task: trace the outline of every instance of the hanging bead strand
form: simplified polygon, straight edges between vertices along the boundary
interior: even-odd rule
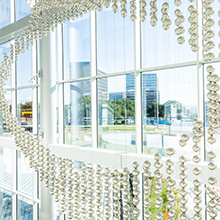
[[[176,9],[174,13],[177,18],[175,20],[175,24],[177,27],[175,30],[175,34],[179,36],[177,39],[177,41],[179,44],[183,44],[185,42],[185,38],[182,35],[185,31],[184,27],[181,25],[184,23],[185,19],[180,9]],[[181,4],[181,1],[175,1],[175,5],[178,6],[182,5]]]
[[[167,179],[166,177],[167,184],[167,188],[168,194],[171,194],[174,190],[174,184],[172,183],[175,183],[171,175],[174,172],[172,168],[173,164],[172,160],[171,159],[167,159],[166,163],[167,167],[166,171],[168,175]],[[172,206],[170,207],[168,207],[168,216],[173,219],[176,215],[177,214]],[[175,149],[173,148],[167,148],[166,150],[166,154],[170,157],[174,155],[175,153]]]
[[[151,0],[150,5],[150,15],[151,19],[150,23],[152,27],[153,25],[153,27],[157,25],[158,18],[157,17],[157,13],[156,15],[157,11],[157,5],[156,4],[157,0]]]
[[[170,28],[171,22],[170,17],[168,13],[169,6],[168,2],[164,2],[162,6],[161,13],[162,11],[162,16],[161,21],[163,24],[163,28],[164,30],[168,30]]]
[[[163,166],[164,165],[160,162],[161,156],[159,153],[156,153],[154,156],[155,161],[154,166],[156,169],[154,173],[155,178],[154,181],[155,186],[154,193],[156,195],[160,197],[157,197],[155,203],[155,207],[158,211],[162,209],[163,202],[164,202],[162,197],[159,196],[163,193],[162,192],[163,185],[162,180],[163,175],[162,172],[160,170]],[[158,212],[156,215],[156,219],[162,219],[163,216],[161,212]]]
[[[201,192],[202,192],[200,188],[201,184],[201,183],[200,179],[196,178],[193,182],[194,187],[193,192],[195,196],[194,199],[195,204],[194,209],[195,212],[194,217],[196,219],[202,219],[202,215],[201,214],[202,208],[200,205],[200,200],[201,200],[200,196]],[[200,141],[201,137],[202,139],[203,133],[202,129],[203,127],[203,123],[197,119],[194,119],[193,122],[194,127],[193,130],[194,135],[193,140],[193,141],[195,144],[193,146],[193,151],[197,153],[200,151],[200,147],[198,145]],[[193,157],[193,162],[197,164],[198,163],[199,163],[201,159],[200,158],[198,154],[194,156]]]
[[[143,165],[143,171],[144,169],[143,176],[144,180],[143,181],[144,197],[144,219],[146,220],[150,220],[152,216],[151,212],[149,211],[151,204],[151,199],[147,197],[150,195],[151,189],[151,185],[150,178],[151,174],[150,169],[151,163],[147,160],[146,160]]]
[[[86,219],[87,210],[86,206],[87,202],[87,195],[88,197],[87,188],[87,168],[86,164],[83,164],[82,167],[83,170],[80,177],[82,184],[81,182],[80,190],[81,198],[82,208],[81,206],[82,219]]]
[[[180,207],[181,212],[180,216],[180,220],[184,220],[188,219],[187,212],[186,204],[187,202],[187,197],[186,199],[187,192],[186,190],[187,184],[186,180],[187,176],[186,172],[187,168],[185,164],[187,160],[186,159],[184,156],[180,156],[179,158],[179,162],[181,163],[179,166],[179,170],[181,171],[179,176],[181,180],[179,184],[180,186],[180,190],[181,194],[180,199],[181,206]],[[175,198],[173,194],[172,195],[172,200],[174,200]],[[174,201],[170,201],[172,202]]]
[[[114,176],[113,181],[113,219],[118,220],[120,220],[120,187],[119,172],[116,168],[113,173]]]
[[[203,57],[204,61],[208,62],[212,61],[215,57],[215,54],[212,52],[210,52],[215,46],[214,42],[212,41],[211,40],[212,37],[214,37],[214,33],[211,29],[214,25],[214,21],[211,17],[214,13],[214,11],[211,5],[214,1],[215,0],[206,0],[205,2],[204,0],[202,7],[203,5],[203,18],[205,21],[202,28],[203,28],[205,38],[204,36],[203,39],[208,42],[204,44],[203,49],[206,52]]]
[[[188,22],[190,23],[190,27],[188,31],[190,35],[190,38],[188,42],[190,46],[191,44],[191,49],[193,52],[197,52],[199,48],[198,43],[198,12],[194,5],[190,5],[188,8],[188,11],[190,14],[188,18]],[[192,2],[191,0],[188,1]]]
[[[96,172],[96,208],[97,206],[96,211],[97,220],[101,220],[102,218],[102,211],[103,201],[102,203],[103,198],[102,197],[103,193],[103,189],[102,180],[103,182],[102,176],[102,172],[101,174],[102,169],[101,165],[97,165]]]
[[[140,5],[140,19],[142,22],[146,20],[146,18],[147,14],[146,9],[147,4],[145,0],[141,0]],[[123,18],[123,15],[122,16]]]
[[[125,219],[129,219],[130,215],[130,211],[129,213],[130,207],[130,203],[129,205],[130,199],[130,189],[129,185],[130,187],[129,176],[129,171],[127,167],[123,169],[123,183],[122,181],[123,189],[123,217]]]
[[[71,160],[70,159],[68,163],[69,165],[69,169],[67,181],[67,185],[68,189],[67,194],[67,214],[68,212],[67,218],[69,219],[73,219],[73,202],[72,204],[73,196],[73,168],[74,170],[73,165],[73,161]]]
[[[110,179],[111,178],[110,174],[110,170],[107,166],[107,168],[105,168],[105,177],[104,175],[105,181],[104,185],[105,189],[104,187],[105,198],[104,196],[105,202],[105,206],[104,204],[105,211],[104,216],[106,220],[110,220],[111,218],[111,209],[112,211],[111,204],[111,199],[110,195],[111,191],[110,188],[111,184]]]

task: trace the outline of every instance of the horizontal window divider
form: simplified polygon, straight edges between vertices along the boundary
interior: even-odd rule
[[[56,84],[68,83],[72,83],[76,82],[81,81],[91,80],[92,77],[90,75],[89,77],[85,77],[73,79],[67,80],[57,81]]]
[[[0,30],[0,44],[2,44],[11,40],[17,36],[18,36],[23,33],[23,29],[27,28],[29,24],[30,16],[30,15],[27,16],[1,29]]]
[[[39,203],[40,205],[41,201],[42,200],[36,199],[32,199],[34,198],[26,194],[19,191],[14,191],[10,188],[3,185],[0,185],[0,189],[3,189],[12,193],[13,194],[17,194],[15,195],[21,196],[35,203]]]
[[[147,68],[143,68],[139,70],[136,71],[138,72],[147,72],[158,71],[170,69],[180,68],[184,67],[195,66],[197,65],[197,61],[195,59],[195,61],[180,63],[173,64],[160,66],[151,67]],[[202,64],[202,61],[201,62]]]
[[[67,80],[57,81],[57,84],[68,83],[76,82],[81,81],[89,80],[94,79],[104,78],[117,76],[124,75],[134,74],[136,72],[149,72],[165,70],[169,69],[186,67],[191,66],[195,66],[197,65],[197,61],[196,60],[191,62],[180,63],[168,65],[159,66],[155,67],[144,68],[135,70],[123,71],[121,72],[111,73],[99,75],[86,77],[71,79]],[[203,61],[199,61],[200,64],[206,63]],[[216,62],[220,61],[219,58],[217,61],[217,58],[215,62]]]
[[[5,88],[5,90],[9,91],[12,90],[16,90],[30,88],[40,87],[40,85],[38,84],[34,85],[30,85],[26,86],[16,87]]]

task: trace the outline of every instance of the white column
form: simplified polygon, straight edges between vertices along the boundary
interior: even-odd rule
[[[90,31],[91,37],[90,43],[91,41],[91,77],[92,75],[91,84],[91,102],[92,122],[92,147],[95,149],[99,148],[98,147],[98,115],[97,104],[98,100],[97,93],[97,79],[95,78],[97,74],[97,54],[96,29],[96,15],[95,11],[92,11],[90,15],[90,23],[91,27]]]
[[[55,33],[51,33],[46,37],[44,37],[40,42],[40,68],[42,71],[42,76],[40,79],[40,99],[41,121],[42,140],[42,144],[47,145],[52,143],[56,143],[56,125],[57,121],[56,114],[56,79],[55,70],[56,66],[55,39]],[[50,194],[49,188],[46,188],[42,182],[41,187],[41,219],[48,220],[56,220],[57,211],[56,208],[57,206],[53,198]]]

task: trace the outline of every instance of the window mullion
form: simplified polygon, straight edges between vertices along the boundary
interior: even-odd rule
[[[98,123],[97,104],[97,88],[98,90],[97,83],[97,79],[94,77],[97,76],[97,45],[96,38],[97,40],[96,23],[96,15],[95,11],[91,11],[90,23],[90,27],[91,51],[91,77],[92,75],[91,84],[91,99],[92,125],[92,145],[94,149],[98,148],[98,126],[97,121]]]

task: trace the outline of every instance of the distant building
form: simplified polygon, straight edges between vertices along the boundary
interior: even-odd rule
[[[168,121],[176,120],[180,120],[191,121],[193,118],[197,117],[197,110],[196,106],[185,106],[184,104],[174,100],[170,101],[166,101],[168,102],[164,103],[164,115],[165,119],[170,120]]]
[[[84,80],[75,82],[69,84],[69,99],[68,103],[70,103],[70,107],[68,111],[68,122],[65,122],[73,125],[77,125],[78,124],[79,112],[73,110],[72,107],[77,107],[78,105],[79,98],[83,96],[91,96],[91,81],[89,80]],[[69,78],[72,79],[77,78],[88,77],[91,75],[90,66],[90,62],[70,62],[69,67]],[[98,88],[98,99],[104,101],[108,100],[108,79],[106,78],[101,78],[97,80]],[[87,121],[91,119],[91,106],[90,108],[86,108],[86,110],[84,113],[84,117]],[[105,73],[105,72],[101,70],[98,69],[98,75],[106,74]]]
[[[142,92],[143,108],[143,112],[146,112],[148,107],[154,103],[160,103],[160,91],[158,91],[158,81],[157,74],[153,73],[151,74],[142,74]],[[126,98],[135,101],[135,78],[134,74],[128,74],[130,75],[126,75]]]
[[[126,98],[126,96],[125,92],[116,92],[114,93],[109,93],[109,100],[118,100]]]

